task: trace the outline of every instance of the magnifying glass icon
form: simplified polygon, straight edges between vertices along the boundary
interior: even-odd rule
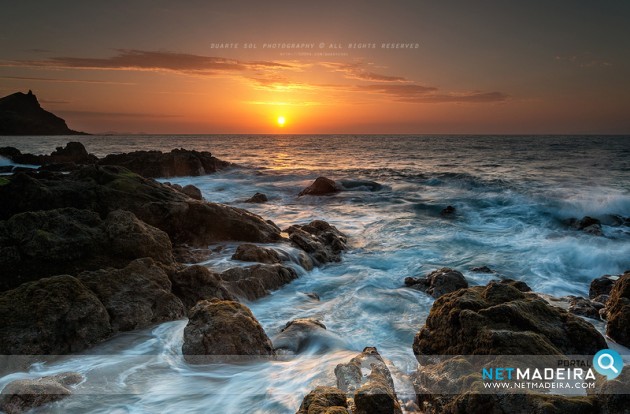
[[[613,356],[607,353],[602,353],[597,359],[597,363],[601,369],[606,370],[610,370],[617,374],[619,373],[618,369],[614,366],[614,361],[615,363]],[[602,362],[606,359],[607,363]]]

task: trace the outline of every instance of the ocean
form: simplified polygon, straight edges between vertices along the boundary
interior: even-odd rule
[[[35,366],[30,373],[17,373],[0,378],[0,388],[13,379],[70,371],[82,372],[87,379],[75,396],[46,407],[46,412],[83,413],[208,412],[295,413],[304,394],[318,384],[335,385],[331,373],[337,363],[345,362],[367,346],[376,346],[391,368],[400,397],[412,398],[408,375],[417,367],[411,348],[413,337],[424,323],[434,300],[428,294],[402,287],[405,276],[421,276],[444,266],[460,270],[471,285],[482,285],[502,276],[524,281],[536,292],[557,296],[575,295],[587,297],[590,280],[605,274],[618,274],[630,268],[630,227],[619,223],[618,217],[630,217],[630,136],[559,136],[237,135],[0,137],[0,146],[15,146],[23,152],[48,153],[71,140],[81,142],[97,156],[120,152],[181,148],[210,151],[218,158],[235,163],[235,167],[211,175],[167,179],[172,183],[196,185],[207,200],[244,208],[273,221],[282,228],[316,219],[326,220],[348,235],[350,248],[341,261],[306,272],[299,268],[300,278],[265,298],[247,304],[271,338],[294,317],[315,317],[323,321],[331,335],[329,340],[313,344],[306,353],[283,360],[252,364],[189,366],[181,359],[182,334],[186,321],[167,322],[149,329],[122,334],[80,356],[70,356],[53,363]],[[349,190],[325,197],[296,196],[319,175],[342,181]],[[593,216],[602,221],[602,238],[569,228],[566,219]],[[230,244],[204,264],[219,271],[237,264],[230,260],[237,244]],[[257,191],[269,196],[268,204],[243,203]],[[457,209],[453,217],[443,217],[440,210],[450,205]],[[475,273],[472,267],[488,266],[497,273]],[[321,301],[308,300],[307,292],[317,292]],[[600,331],[604,325],[593,321]]]

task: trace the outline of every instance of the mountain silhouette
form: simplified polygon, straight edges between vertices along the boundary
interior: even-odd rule
[[[29,90],[27,94],[19,92],[0,98],[0,135],[87,135],[86,133],[76,131],[69,129],[65,121],[61,118],[43,109],[40,105],[35,95]]]

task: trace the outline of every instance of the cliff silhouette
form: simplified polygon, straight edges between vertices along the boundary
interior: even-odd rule
[[[61,118],[43,109],[40,105],[35,95],[29,90],[27,94],[19,92],[0,98],[0,135],[87,135],[86,133],[76,131],[69,129],[65,121]]]

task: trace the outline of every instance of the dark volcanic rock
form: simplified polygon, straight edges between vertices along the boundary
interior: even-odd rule
[[[615,341],[627,347],[630,347],[630,271],[626,271],[617,281],[611,290],[609,299],[606,304],[605,312],[607,321],[606,334]]]
[[[603,309],[604,305],[600,303],[596,302],[580,297],[570,296],[569,299],[569,306],[568,311],[576,315],[586,317],[593,319],[600,320],[600,309]]]
[[[59,274],[75,274],[84,270],[93,270],[105,267],[123,267],[136,258],[149,257],[166,264],[173,263],[170,241],[165,233],[140,221],[131,212],[119,210],[113,211],[103,220],[93,211],[65,208],[52,210],[22,213],[12,216],[8,221],[0,221],[0,265],[5,271],[0,279],[0,290],[10,289],[28,281]]]
[[[49,171],[70,171],[78,168],[78,164],[93,164],[99,161],[97,157],[88,153],[82,143],[78,142],[70,142],[64,147],[58,147],[49,155],[35,155],[27,153],[23,155],[18,149],[11,147],[6,147],[0,148],[0,156],[8,158],[15,163],[41,165],[41,169]]]
[[[30,91],[26,94],[19,92],[0,98],[0,135],[85,135],[85,133],[74,131],[68,128],[64,120],[45,110],[41,107],[35,95]]]
[[[272,338],[273,347],[277,350],[282,349],[290,351],[294,353],[298,353],[307,348],[312,341],[317,341],[325,335],[326,327],[323,323],[318,320],[311,318],[298,318],[287,323],[280,333]]]
[[[247,203],[264,203],[268,201],[268,197],[265,194],[256,192],[252,197],[245,201]]]
[[[307,253],[316,264],[323,264],[329,262],[337,262],[341,260],[341,252],[347,248],[346,244],[347,242],[346,236],[335,227],[322,220],[315,220],[308,224],[304,225],[294,225],[285,230],[293,244]]]
[[[304,397],[302,404],[296,414],[350,414],[350,412],[347,408],[348,406],[345,393],[334,387],[318,386]]]
[[[435,301],[424,326],[414,337],[413,351],[417,355],[592,355],[601,349],[606,348],[606,342],[591,324],[561,309],[548,305],[545,300],[532,293],[524,293],[511,286],[494,282],[490,282],[487,286],[478,286],[460,290],[441,297]]]
[[[121,167],[111,166],[86,166],[67,175],[55,175],[45,178],[38,175],[32,176],[24,173],[13,176],[8,184],[0,186],[0,221],[20,212],[44,210],[65,207],[71,207],[96,211],[103,219],[109,212],[119,209],[131,211],[141,220],[166,232],[175,244],[185,243],[195,246],[204,246],[219,241],[235,240],[253,242],[272,242],[280,239],[280,230],[260,217],[245,210],[229,207],[224,205],[193,200],[178,191],[149,179],[144,178]]]
[[[268,295],[270,290],[276,290],[294,280],[298,277],[294,269],[278,264],[260,264],[246,267],[235,267],[227,270],[220,274],[220,276],[229,292],[235,296],[250,300],[254,300]]]
[[[240,244],[231,259],[249,262],[255,262],[271,264],[280,263],[281,261],[277,252],[273,249],[262,247],[252,244]]]
[[[395,414],[402,413],[395,391],[390,371],[375,347],[366,347],[363,352],[355,357],[345,364],[339,364],[335,369],[335,375],[337,379],[337,387],[344,392],[353,393],[353,397],[355,409],[354,414],[388,413]],[[365,378],[363,370],[370,370],[369,374]]]
[[[111,326],[114,331],[126,331],[143,328],[155,323],[163,322],[183,318],[185,314],[183,305],[180,299],[171,292],[171,283],[165,271],[151,259],[147,258],[133,261],[123,269],[116,269],[110,268],[81,273],[78,278],[85,286],[92,290],[105,307],[109,313]]]
[[[83,381],[83,377],[77,373],[68,372],[51,376],[43,377],[36,379],[24,379],[11,382],[3,389],[0,398],[0,409],[8,414],[20,414],[48,403],[60,400],[72,394],[70,387]]]
[[[592,281],[589,288],[589,298],[593,299],[598,296],[603,295],[609,295],[615,283],[620,276],[604,275]]]
[[[191,309],[188,323],[184,331],[184,341],[182,349],[185,360],[190,363],[206,363],[213,360],[222,362],[237,361],[242,357],[255,356],[271,356],[275,355],[271,342],[261,326],[247,307],[237,302],[229,301],[211,300],[213,301],[200,301]],[[215,356],[216,358],[208,358],[204,356]]]
[[[21,355],[58,355],[81,351],[107,338],[112,332],[106,308],[93,293],[77,279],[71,276],[62,275],[23,284],[16,289],[0,293],[0,355]]]
[[[525,283],[525,282],[512,279],[502,279],[495,282],[498,282],[496,283],[505,284],[511,286],[522,292],[529,292],[533,290]]]
[[[191,150],[179,149],[175,149],[168,153],[163,153],[159,151],[139,151],[122,154],[111,154],[107,156],[99,161],[99,165],[115,165],[122,166],[136,173],[148,178],[188,176],[198,176],[212,173],[227,167],[231,164],[218,159],[209,152],[204,151],[200,152]]]
[[[572,219],[568,220],[569,225],[574,228],[585,232],[593,235],[602,236],[603,234],[600,220],[587,216],[586,216],[581,219]]]
[[[440,215],[444,217],[452,217],[456,212],[456,208],[450,205],[440,211]]]
[[[495,273],[492,269],[487,266],[483,266],[479,267],[474,267],[470,269],[471,271],[479,273]]]
[[[416,278],[410,277],[405,278],[405,286],[425,292],[435,298],[438,298],[443,295],[463,288],[467,288],[468,284],[462,273],[449,268],[441,268],[430,273],[425,277]]]
[[[220,299],[221,300],[234,300],[233,296],[227,291],[218,275],[212,272],[203,266],[194,265],[178,269],[173,269],[167,270],[172,284],[172,292],[181,299],[187,312],[198,302],[202,300]]]
[[[302,190],[297,196],[310,195],[323,195],[335,193],[341,190],[340,189],[336,182],[332,180],[325,177],[318,177],[310,186]]]

